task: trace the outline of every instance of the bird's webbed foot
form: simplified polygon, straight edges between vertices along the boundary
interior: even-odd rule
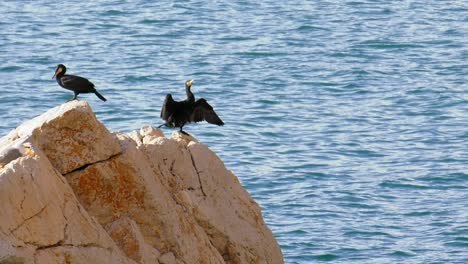
[[[182,130],[180,130],[181,133],[187,136],[192,136],[190,134]]]

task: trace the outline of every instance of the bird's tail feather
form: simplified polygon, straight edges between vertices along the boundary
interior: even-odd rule
[[[97,97],[103,101],[107,101],[108,100],[97,91],[94,92]]]

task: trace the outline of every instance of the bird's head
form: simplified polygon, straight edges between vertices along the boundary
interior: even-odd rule
[[[188,88],[190,88],[192,85],[194,81],[195,80],[188,80],[185,82],[185,86]]]
[[[64,74],[66,72],[66,68],[65,65],[61,64],[59,64],[56,69],[54,74],[52,78],[53,79],[57,76],[62,73]]]

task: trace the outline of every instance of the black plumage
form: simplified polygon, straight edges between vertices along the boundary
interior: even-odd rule
[[[193,80],[188,80],[185,84],[187,98],[182,101],[174,101],[171,94],[167,94],[164,103],[162,107],[160,117],[166,122],[160,126],[179,127],[182,133],[187,134],[187,133],[183,131],[183,126],[187,123],[204,121],[205,120],[209,123],[221,126],[225,124],[218,116],[211,105],[206,100],[202,98],[195,100],[195,97],[191,91]]]
[[[97,97],[103,101],[106,101],[106,98],[99,93],[95,88],[93,83],[92,83],[87,79],[79,76],[71,75],[66,75],[66,68],[63,64],[59,64],[56,69],[53,78],[51,79],[56,78],[57,83],[62,87],[66,89],[70,90],[74,92],[74,96],[71,100],[77,99],[78,94],[83,93],[94,93]]]

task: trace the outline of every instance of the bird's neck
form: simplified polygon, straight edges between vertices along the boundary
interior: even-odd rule
[[[187,99],[188,101],[193,102],[195,101],[195,98],[193,94],[190,89],[190,87],[186,86],[186,91]]]
[[[58,79],[65,75],[65,72],[63,71],[61,72],[60,73],[56,75],[56,79]]]

